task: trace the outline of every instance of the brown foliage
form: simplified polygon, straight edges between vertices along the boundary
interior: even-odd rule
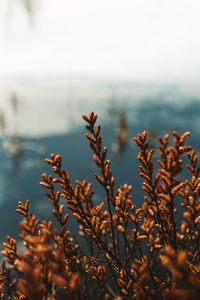
[[[51,154],[51,158],[45,160],[52,168],[54,176],[43,174],[41,185],[48,190],[47,196],[53,207],[52,212],[56,221],[57,227],[52,222],[40,221],[30,211],[30,202],[23,203],[19,202],[17,212],[24,218],[20,224],[22,232],[19,236],[27,250],[23,253],[18,252],[16,240],[8,236],[2,252],[4,258],[0,272],[0,291],[1,299],[96,299],[114,300],[131,299],[200,299],[200,291],[200,169],[197,165],[197,155],[191,146],[184,146],[190,134],[186,132],[181,136],[176,132],[172,132],[174,139],[173,144],[169,146],[169,135],[159,139],[160,159],[156,168],[153,160],[154,150],[148,148],[147,133],[139,134],[134,140],[139,148],[138,156],[140,175],[143,179],[144,201],[141,207],[137,208],[130,194],[132,187],[125,184],[116,190],[115,181],[110,168],[110,162],[107,158],[107,148],[103,146],[102,138],[100,134],[100,125],[96,125],[97,116],[92,111],[89,116],[83,116],[88,131],[86,135],[93,153],[93,159],[99,171],[95,177],[105,190],[106,200],[98,205],[93,204],[93,191],[90,183],[77,181],[75,187],[72,185],[67,171],[62,169],[62,160],[60,155]],[[88,251],[83,251],[80,245],[76,244],[67,228],[68,215],[66,209],[71,212],[74,218],[79,224],[80,239],[84,238],[88,246]],[[184,166],[184,160],[188,158],[187,168],[189,172],[188,178],[183,181],[179,179]],[[66,200],[66,208],[61,202],[61,198]]]

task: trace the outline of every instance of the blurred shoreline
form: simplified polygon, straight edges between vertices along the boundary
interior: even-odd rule
[[[155,102],[155,106],[159,103],[169,103],[178,108],[191,102],[200,102],[200,86],[198,83],[180,82],[175,83],[163,82],[145,82],[117,81],[94,79],[86,77],[61,76],[22,76],[0,77],[0,127],[4,129],[0,133],[1,135],[12,136],[17,134],[21,136],[32,137],[42,137],[51,135],[64,134],[80,128],[83,123],[81,119],[81,114],[86,114],[93,110],[102,117],[111,107],[120,110],[131,107],[135,107],[143,102]]]

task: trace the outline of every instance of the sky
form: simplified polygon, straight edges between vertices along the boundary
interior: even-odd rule
[[[34,0],[34,14],[31,21],[22,4],[22,0],[0,0],[0,75],[57,75],[64,74],[69,76],[76,75],[123,80],[154,81],[200,81],[200,0],[58,0]]]

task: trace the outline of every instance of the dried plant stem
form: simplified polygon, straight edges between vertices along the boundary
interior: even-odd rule
[[[100,124],[96,125],[97,116],[93,112],[88,116],[82,116],[87,124],[87,130],[86,137],[94,154],[93,158],[101,174],[93,174],[99,183],[106,191],[105,201],[95,204],[93,200],[94,191],[90,183],[77,181],[75,187],[71,183],[68,172],[62,168],[62,159],[60,155],[51,154],[50,158],[44,160],[52,167],[53,175],[42,174],[41,186],[48,190],[47,196],[53,208],[52,213],[58,227],[55,227],[53,220],[40,222],[35,215],[29,212],[30,206],[30,200],[25,203],[19,202],[17,211],[22,217],[20,238],[24,244],[26,251],[20,254],[18,249],[16,240],[8,236],[1,253],[4,257],[0,270],[0,300],[8,299],[31,300],[39,299],[48,300],[66,299],[75,300],[90,300],[94,299],[105,300],[159,300],[195,300],[200,298],[200,169],[197,165],[196,151],[190,146],[183,145],[191,133],[187,132],[181,136],[177,132],[173,132],[174,140],[172,147],[168,145],[169,134],[159,138],[160,159],[158,163],[159,167],[155,172],[153,161],[153,150],[148,150],[147,133],[144,132],[134,139],[139,148],[138,160],[140,164],[140,175],[143,179],[144,201],[141,206],[137,208],[131,194],[132,187],[125,184],[114,191],[115,182],[110,167],[110,162],[107,158],[107,148],[103,146],[102,138],[100,134]],[[67,228],[68,218],[72,218],[79,223],[80,240],[72,238]],[[192,173],[192,177],[181,182],[176,179],[184,167],[182,157],[186,153],[190,162],[186,167]],[[176,213],[181,208],[184,212],[181,220],[177,219]],[[66,199],[66,205],[61,203],[60,198]],[[81,238],[86,242],[83,249]],[[67,209],[71,212],[70,216],[66,213]]]

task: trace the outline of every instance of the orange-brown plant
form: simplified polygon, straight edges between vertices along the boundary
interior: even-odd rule
[[[26,250],[20,253],[17,248],[17,241],[9,236],[2,252],[4,259],[1,266],[0,277],[0,291],[1,299],[95,299],[115,300],[130,299],[175,299],[200,299],[200,167],[198,167],[196,151],[190,146],[184,145],[191,133],[187,132],[182,135],[172,131],[173,143],[169,145],[169,135],[159,139],[160,159],[155,166],[153,149],[149,149],[146,131],[133,139],[139,148],[138,156],[140,175],[143,179],[144,200],[141,206],[137,208],[131,194],[132,187],[125,184],[119,188],[115,188],[115,181],[110,166],[110,162],[107,158],[107,148],[103,146],[103,142],[100,133],[101,126],[96,124],[97,116],[92,111],[89,116],[84,115],[87,131],[86,136],[93,154],[93,159],[99,171],[94,176],[105,191],[106,199],[101,203],[94,205],[93,198],[94,192],[90,183],[77,181],[75,187],[71,183],[68,172],[62,169],[62,159],[60,155],[51,154],[50,158],[45,160],[52,168],[54,176],[43,174],[41,185],[48,190],[47,196],[53,207],[52,212],[56,222],[39,221],[30,211],[30,202],[23,203],[19,202],[17,212],[24,218],[20,224],[22,232],[19,236],[23,243]],[[74,218],[78,222],[80,238],[85,240],[87,247],[81,248],[81,243],[75,242],[67,228],[68,215],[65,210],[70,211],[70,218]],[[187,179],[181,180],[179,175],[185,167],[186,159],[188,159],[187,168],[190,172]],[[66,205],[62,204],[65,199]]]

